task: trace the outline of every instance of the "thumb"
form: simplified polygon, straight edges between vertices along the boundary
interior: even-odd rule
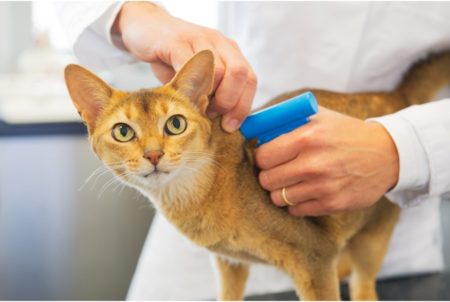
[[[172,67],[173,70],[177,71],[194,55],[194,51],[192,49],[189,44],[185,43],[181,44],[177,43],[177,44],[171,46],[169,50],[162,53],[159,57],[162,63]]]
[[[156,63],[151,63],[151,68],[153,72],[159,81],[164,84],[168,83],[174,76],[175,74],[175,70],[170,66],[162,62],[154,62]]]

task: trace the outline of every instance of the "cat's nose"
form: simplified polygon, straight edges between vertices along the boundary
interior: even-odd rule
[[[160,150],[151,150],[153,151],[148,151],[144,153],[144,158],[148,159],[152,164],[156,166],[159,162],[161,158],[164,154],[165,153]]]

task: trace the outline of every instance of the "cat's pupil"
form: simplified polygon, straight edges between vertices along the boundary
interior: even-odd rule
[[[126,136],[128,132],[128,128],[125,126],[121,125],[120,128],[120,134],[125,137]]]
[[[179,118],[175,117],[174,119],[173,117],[172,124],[175,128],[179,129],[181,125]]]

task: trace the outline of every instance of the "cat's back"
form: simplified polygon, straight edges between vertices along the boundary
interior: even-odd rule
[[[343,93],[325,90],[304,88],[283,94],[273,99],[265,105],[264,104],[263,108],[274,105],[308,91],[311,91],[315,96],[319,105],[326,108],[360,119],[366,119],[372,117],[389,114],[405,108],[407,104],[399,93],[395,92],[375,92],[353,93]]]

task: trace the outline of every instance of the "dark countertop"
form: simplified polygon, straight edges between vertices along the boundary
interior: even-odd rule
[[[4,122],[0,120],[0,137],[30,136],[47,135],[86,135],[87,133],[86,128],[84,124],[80,122],[66,122],[44,123],[18,124],[9,124]]]
[[[417,276],[396,278],[379,281],[377,283],[377,288],[380,301],[381,300],[420,300],[424,301],[435,300],[450,300],[450,273],[437,274],[430,274]],[[245,300],[274,300],[283,301],[298,300],[293,290],[288,292],[262,295],[249,296]],[[341,285],[342,300],[349,300],[348,289],[347,285]]]

